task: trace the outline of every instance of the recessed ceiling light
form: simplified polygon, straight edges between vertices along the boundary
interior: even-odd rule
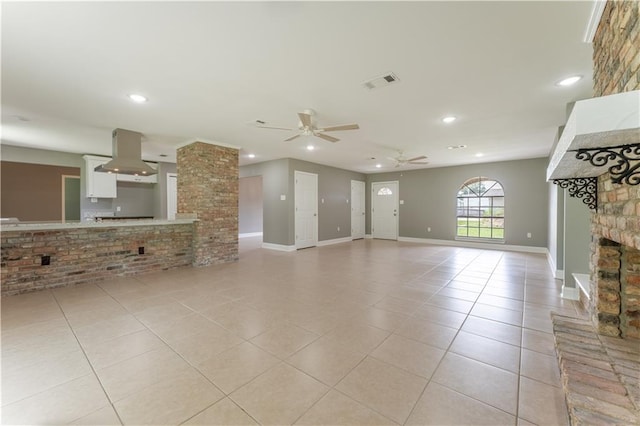
[[[447,116],[443,118],[442,117],[442,121],[447,124],[454,122],[457,118],[458,117],[452,116]]]
[[[316,148],[312,145],[307,145],[307,150],[312,151]]]
[[[139,94],[129,94],[128,96],[131,101],[138,103],[143,103],[147,102],[148,99],[144,96]]]
[[[376,164],[375,168],[376,166],[376,168],[380,168],[383,166],[380,164]]]
[[[467,147],[467,145],[451,145],[453,146],[448,146],[447,149],[452,150],[458,149],[462,149]]]
[[[255,158],[255,154],[248,154],[248,157],[251,158]]]
[[[563,79],[556,83],[556,85],[561,86],[570,86],[576,83],[583,78],[582,77],[581,75],[575,75],[577,76],[573,76]]]
[[[482,153],[476,153],[475,156],[478,157],[482,157],[485,155]]]

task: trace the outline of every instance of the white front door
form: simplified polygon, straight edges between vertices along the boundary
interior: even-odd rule
[[[318,207],[318,178],[317,174],[296,171],[294,172],[295,182],[295,243],[297,249],[299,249],[316,246],[318,238],[318,219],[317,215]]]
[[[167,173],[167,218],[170,220],[175,220],[176,215],[177,211],[177,174],[173,173]]]
[[[365,237],[365,182],[352,180],[351,183],[351,235],[352,239],[360,239]]]
[[[391,182],[380,182],[372,183],[372,197],[371,201],[372,207],[372,234],[373,238],[398,240],[398,181]]]

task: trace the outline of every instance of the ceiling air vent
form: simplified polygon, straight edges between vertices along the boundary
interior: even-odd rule
[[[398,77],[393,73],[387,73],[387,74],[377,77],[363,83],[363,85],[366,89],[370,90],[379,88],[384,87],[399,81]]]

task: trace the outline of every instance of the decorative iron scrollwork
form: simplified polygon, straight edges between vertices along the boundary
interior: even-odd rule
[[[640,143],[601,148],[583,148],[571,151],[576,152],[576,159],[585,161],[589,161],[591,165],[598,167],[607,165],[612,161],[614,164],[609,166],[608,172],[610,173],[613,183],[619,184],[624,183],[631,185],[636,185],[640,184]]]
[[[585,204],[591,209],[595,211],[597,208],[597,177],[588,177],[586,178],[558,179],[554,179],[552,183],[559,185],[560,187],[568,190],[570,196],[580,198],[584,204]]]

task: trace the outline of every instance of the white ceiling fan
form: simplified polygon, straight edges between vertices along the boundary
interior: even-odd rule
[[[426,156],[420,156],[412,158],[408,158],[404,156],[403,151],[398,150],[398,156],[394,157],[387,157],[396,162],[395,168],[409,164],[414,165],[418,165],[429,164],[425,161],[419,161],[426,159]]]
[[[315,115],[315,111],[308,109],[298,113],[299,121],[298,127],[299,133],[284,140],[286,141],[290,141],[302,136],[315,136],[334,143],[340,140],[340,139],[327,135],[323,132],[350,130],[360,129],[358,124],[351,124],[335,126],[319,127],[313,118]],[[258,120],[256,122],[260,128],[283,130],[295,130],[291,128],[263,126],[264,122]]]

